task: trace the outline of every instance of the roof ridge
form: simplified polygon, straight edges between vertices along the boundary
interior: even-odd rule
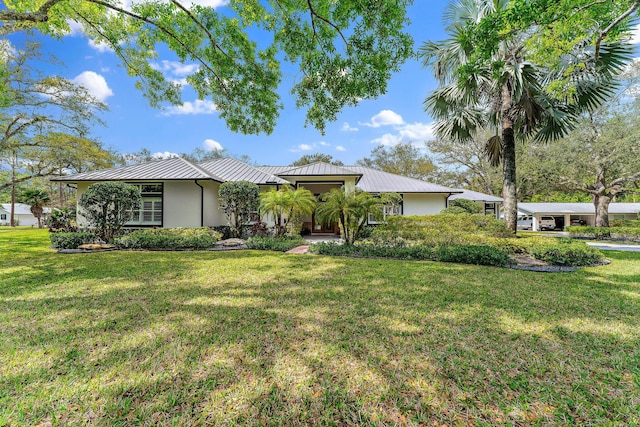
[[[196,171],[202,173],[212,179],[213,179],[224,182],[221,178],[214,174],[202,168],[198,165],[184,158],[179,156],[180,157],[176,157],[181,160]]]

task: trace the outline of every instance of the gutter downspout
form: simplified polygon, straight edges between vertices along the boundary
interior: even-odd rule
[[[445,202],[445,208],[448,208],[449,206],[449,197],[453,194],[455,193],[449,193],[449,194],[446,199]]]
[[[198,180],[194,180],[194,183],[200,187],[201,191],[201,195],[200,199],[201,203],[200,222],[200,226],[203,227],[204,225],[204,190],[203,186],[198,183]]]

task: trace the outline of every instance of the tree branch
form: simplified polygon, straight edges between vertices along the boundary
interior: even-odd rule
[[[330,26],[336,30],[340,36],[348,49],[349,45],[346,39],[339,27],[338,27],[333,23],[327,19],[317,13],[313,7],[311,0],[307,0],[308,7],[311,15],[311,19],[312,25],[314,29],[314,35],[316,34],[315,29],[314,17],[316,17]]]
[[[635,0],[631,7],[621,15],[613,21],[610,25],[600,32],[595,44],[595,52],[594,56],[595,60],[599,59],[600,46],[605,37],[621,22],[633,14],[640,6],[640,0]]]

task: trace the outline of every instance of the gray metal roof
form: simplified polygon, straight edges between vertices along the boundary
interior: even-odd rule
[[[457,193],[461,191],[417,179],[406,177],[361,166],[346,166],[345,168],[363,175],[358,183],[357,187],[365,191],[373,193],[386,192],[409,193]]]
[[[466,199],[474,201],[495,202],[502,202],[503,200],[502,198],[495,196],[474,191],[463,189],[457,189],[457,191],[461,191],[463,193],[451,195],[448,200],[462,199]]]
[[[21,203],[15,203],[14,208],[14,215],[33,215],[30,209],[29,205]],[[3,211],[10,213],[11,209],[11,203],[5,203],[0,205]],[[43,207],[43,214],[50,214],[52,209],[48,207]]]
[[[73,175],[53,178],[52,181],[66,181],[70,182],[87,181],[108,181],[137,180],[182,180],[211,179],[223,182],[221,178],[182,158],[171,158],[169,159],[161,160],[140,164],[83,173]]]
[[[409,193],[455,193],[462,192],[462,190],[457,190],[420,180],[361,166],[335,166],[343,170],[342,176],[354,176],[362,175],[356,186],[365,191],[375,193],[386,192]],[[266,173],[283,176],[290,176],[291,167],[281,166],[259,166],[257,168]]]
[[[595,214],[595,208],[593,203],[573,203],[575,202],[559,203],[518,203],[518,210],[530,215],[535,214],[554,214],[558,215],[569,214]],[[609,214],[637,214],[640,210],[640,203],[609,203]]]
[[[208,161],[198,164],[201,168],[221,178],[222,182],[231,181],[246,181],[258,184],[267,184],[271,183],[284,184],[288,183],[288,181],[254,167],[234,158],[222,158]]]
[[[322,162],[316,162],[314,163],[292,168],[278,173],[279,176],[360,176],[363,174],[355,172],[350,168],[338,166]]]

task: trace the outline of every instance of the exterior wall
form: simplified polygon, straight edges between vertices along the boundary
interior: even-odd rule
[[[38,223],[36,218],[32,215],[19,214],[15,214],[14,218],[18,225],[23,226],[37,226]],[[0,208],[0,214],[6,215],[6,219],[0,219],[0,225],[10,225],[10,212],[6,212]],[[44,224],[46,217],[46,215],[43,215],[42,220]]]
[[[403,196],[403,215],[407,216],[416,215],[436,214],[446,207],[446,201],[448,194],[435,194],[413,193],[405,193]]]
[[[219,206],[218,194],[219,192],[220,183],[209,181],[198,181],[198,183],[204,187],[204,226],[217,226],[226,225],[226,216],[220,211]]]
[[[164,182],[163,191],[163,227],[167,228],[178,227],[201,227],[201,188],[193,181],[189,180],[187,181],[168,181]],[[205,212],[207,211],[205,202]]]
[[[281,177],[295,185],[304,186],[304,183],[312,183],[331,182],[333,183],[338,182],[343,183],[348,186],[349,185],[355,185],[357,177],[353,176],[292,176],[288,177]]]
[[[0,208],[0,225],[8,225],[10,222],[10,212],[5,211],[4,209]],[[6,216],[5,217],[5,219],[2,219],[2,215]]]

